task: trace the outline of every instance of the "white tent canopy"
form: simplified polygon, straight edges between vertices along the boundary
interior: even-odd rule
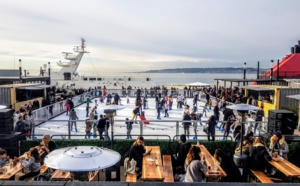
[[[107,105],[103,108],[105,109],[118,110],[124,109],[126,106],[122,105]]]
[[[244,111],[254,110],[258,110],[260,108],[252,105],[244,104],[236,104],[234,105],[227,106],[225,107],[233,110]]]
[[[54,150],[46,156],[45,161],[45,165],[51,168],[66,171],[82,172],[83,171],[93,171],[111,167],[121,160],[121,155],[117,152],[109,149],[92,146],[77,146],[75,147],[68,147]]]
[[[199,82],[194,82],[193,83],[185,84],[188,86],[203,87],[208,86],[210,85],[205,83]]]

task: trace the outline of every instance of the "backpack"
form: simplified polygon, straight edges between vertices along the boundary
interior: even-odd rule
[[[38,175],[32,178],[34,179],[31,180],[36,181],[50,181],[51,177],[51,174],[47,173],[43,173],[45,174]]]

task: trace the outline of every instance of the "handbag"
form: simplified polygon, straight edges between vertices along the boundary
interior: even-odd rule
[[[136,174],[136,173],[135,171],[137,162],[132,158],[130,162],[128,157],[127,156],[124,160],[124,167],[125,171],[124,176],[128,175],[127,174],[127,173],[132,174]]]

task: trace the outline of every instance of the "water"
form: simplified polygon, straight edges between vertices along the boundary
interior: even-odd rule
[[[194,82],[200,82],[210,84],[216,83],[214,79],[219,78],[225,78],[242,79],[244,75],[240,74],[227,74],[221,73],[223,74],[200,73],[147,73],[155,84],[158,85],[179,85],[186,84]],[[248,74],[247,73],[246,78],[252,79],[250,78],[256,78],[256,74]]]

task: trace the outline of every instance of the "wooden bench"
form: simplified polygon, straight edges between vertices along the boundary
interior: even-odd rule
[[[71,180],[71,173],[69,171],[55,170],[56,171],[52,173],[52,175],[51,180],[56,181],[66,181]]]
[[[40,174],[38,175],[44,174],[48,169],[49,168],[45,165],[41,165],[43,166],[40,166]],[[23,181],[33,181],[31,180],[35,177],[30,177],[28,178],[27,178]]]
[[[136,182],[137,180],[137,174],[133,174],[127,173],[126,180],[126,182]]]
[[[89,182],[94,181],[95,177],[99,174],[99,170],[95,170],[97,171],[90,171],[89,173],[89,177],[88,175]],[[98,176],[98,180],[99,182],[99,178]]]
[[[261,171],[260,170],[256,170],[250,169],[251,173],[255,176],[256,180],[258,179],[260,182],[265,183],[274,183],[270,178]]]
[[[45,173],[48,169],[49,168],[45,165],[42,165],[40,168],[40,175]]]
[[[174,178],[172,166],[171,155],[163,155],[163,164],[164,178],[164,182],[174,182]]]

